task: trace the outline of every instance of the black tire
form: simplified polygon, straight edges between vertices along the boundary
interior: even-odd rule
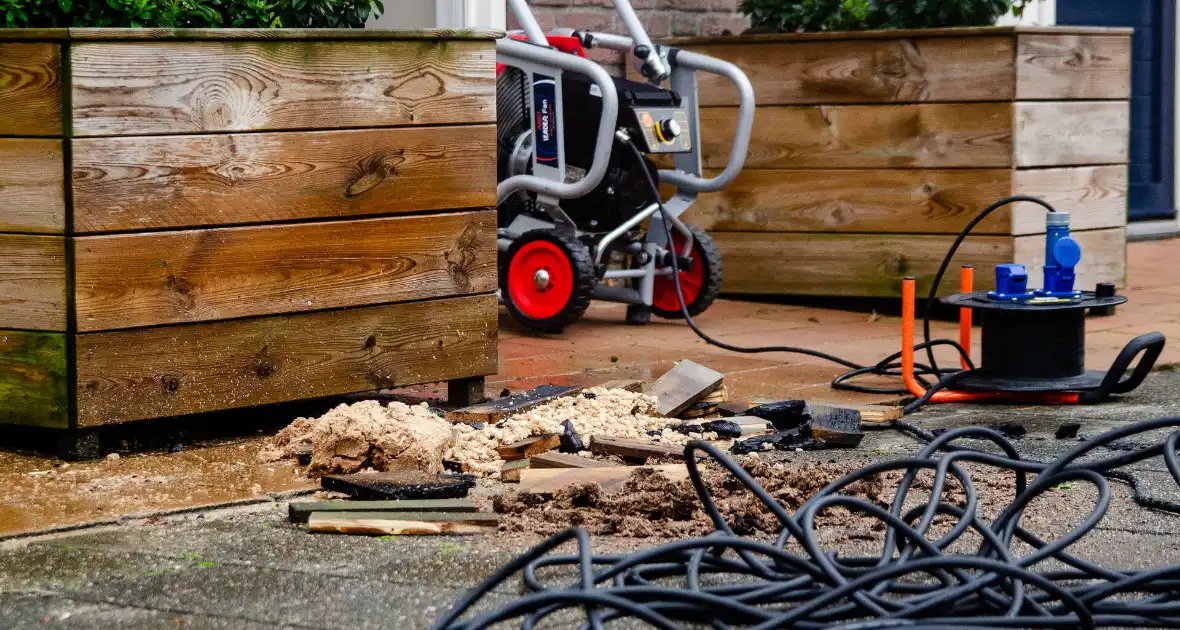
[[[546,333],[560,333],[567,326],[582,316],[589,307],[597,281],[589,248],[573,236],[551,229],[529,231],[514,241],[505,254],[499,266],[499,278],[503,302],[514,319],[527,328]],[[509,274],[513,272],[512,266],[521,250],[538,241],[544,242],[558,249],[569,264],[572,275],[572,286],[570,294],[558,312],[542,317],[527,314],[517,303],[517,299],[510,287]]]
[[[717,246],[704,229],[694,225],[687,225],[694,239],[694,249],[698,254],[694,264],[704,266],[703,283],[698,295],[686,306],[690,316],[695,317],[708,309],[717,298],[721,290],[723,278],[723,268],[721,254]],[[678,305],[676,309],[665,309],[653,304],[652,311],[655,315],[665,319],[683,319],[683,314]]]

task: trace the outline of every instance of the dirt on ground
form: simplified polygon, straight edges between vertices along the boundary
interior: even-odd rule
[[[552,534],[574,525],[586,527],[592,534],[642,538],[676,538],[707,535],[715,530],[690,481],[673,482],[649,467],[635,471],[620,492],[607,495],[598,484],[573,485],[550,496],[514,491],[503,492],[492,499],[492,508],[503,516],[502,531]],[[866,465],[868,461],[856,459],[822,462],[768,462],[759,455],[750,455],[740,460],[741,465],[790,514],[828,484]],[[739,535],[778,534],[782,526],[775,515],[727,471],[715,465],[704,468],[704,479],[719,511],[733,530]],[[820,513],[815,521],[820,544],[879,539],[884,528],[881,520],[835,506]],[[840,494],[861,498],[887,509],[904,474],[893,470],[857,481],[845,488]],[[973,480],[979,496],[979,512],[986,517],[994,516],[1012,499],[1015,480],[1011,474],[996,474]],[[919,474],[907,502],[907,508],[923,503],[930,494],[932,474]],[[943,501],[964,506],[966,497],[961,484],[952,478],[943,490]],[[932,528],[932,535],[944,533],[950,528],[950,518],[938,518]]]

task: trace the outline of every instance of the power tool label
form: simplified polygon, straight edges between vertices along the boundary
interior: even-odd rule
[[[556,102],[556,87],[554,78],[540,74],[534,73],[533,81],[535,124],[536,158],[538,162],[556,167],[558,163],[558,144]]]

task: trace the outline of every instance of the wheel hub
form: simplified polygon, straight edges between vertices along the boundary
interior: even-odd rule
[[[542,268],[536,270],[534,274],[533,281],[536,288],[541,291],[545,291],[549,287],[550,281],[550,274],[546,269]]]

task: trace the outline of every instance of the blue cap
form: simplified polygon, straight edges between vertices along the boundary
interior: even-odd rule
[[[1066,267],[1075,267],[1080,261],[1082,253],[1080,246],[1075,240],[1069,237],[1065,237],[1060,239],[1054,244],[1053,251],[1054,258],[1059,266]]]

